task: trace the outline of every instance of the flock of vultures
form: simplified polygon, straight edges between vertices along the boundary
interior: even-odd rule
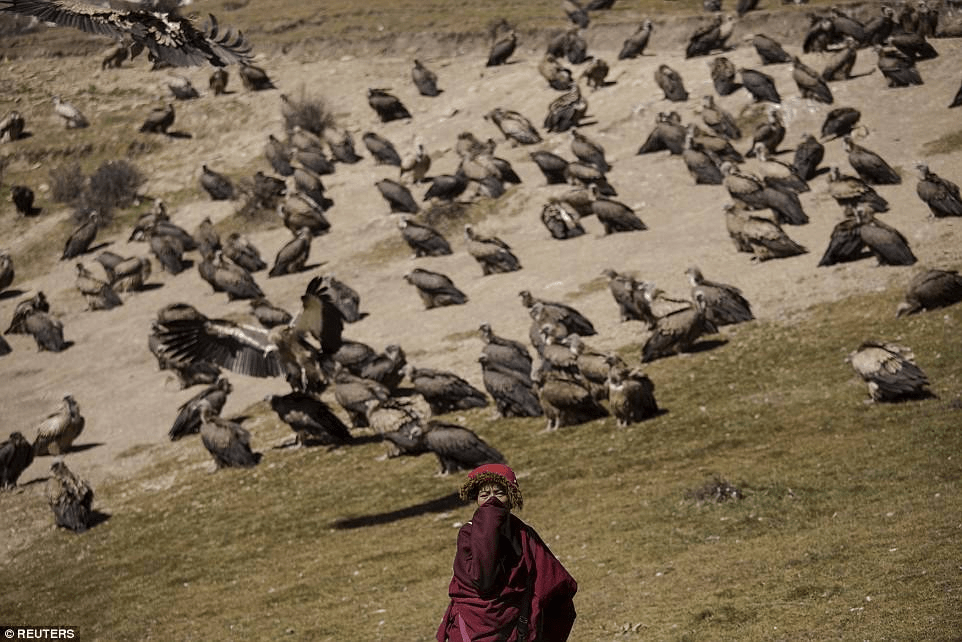
[[[338,231],[325,214],[338,206],[322,177],[338,172],[369,172],[372,161],[398,175],[375,183],[414,258],[454,255],[450,241],[432,222],[457,213],[472,202],[501,199],[508,190],[534,190],[497,151],[498,142],[465,132],[450,144],[460,160],[455,174],[431,173],[432,159],[421,144],[405,157],[387,137],[368,131],[361,149],[344,126],[304,120],[305,105],[278,92],[278,106],[288,127],[283,136],[267,135],[263,167],[242,187],[214,167],[203,166],[199,187],[214,200],[241,200],[277,211],[292,236],[280,248],[258,248],[240,233],[222,237],[208,218],[192,231],[177,225],[160,199],[137,222],[129,238],[146,244],[137,257],[92,250],[102,228],[99,212],[86,212],[64,245],[62,260],[76,262],[76,285],[90,309],[109,318],[128,297],[136,297],[159,269],[173,278],[194,266],[214,292],[223,292],[252,322],[208,317],[190,301],[170,302],[143,333],[160,367],[175,373],[182,387],[200,391],[177,409],[168,435],[173,441],[197,434],[218,467],[255,467],[261,459],[245,426],[219,415],[233,389],[226,375],[284,378],[291,391],[269,397],[270,408],[294,431],[291,447],[346,446],[365,428],[384,440],[392,456],[435,453],[445,474],[506,458],[467,427],[437,416],[492,405],[500,417],[545,417],[547,431],[613,415],[620,427],[658,415],[654,386],[643,364],[691,350],[701,338],[754,318],[751,304],[735,285],[712,281],[694,266],[689,269],[690,297],[673,299],[650,283],[610,268],[604,272],[621,321],[638,323],[646,335],[639,365],[590,346],[597,329],[583,310],[521,290],[516,293],[532,318],[528,337],[504,337],[486,322],[478,328],[483,391],[468,383],[463,374],[407,364],[401,331],[382,352],[350,338],[350,326],[366,316],[357,290],[330,275],[309,275],[312,240]],[[756,262],[787,260],[810,251],[792,239],[792,228],[809,222],[798,194],[822,189],[837,202],[837,221],[818,266],[873,259],[882,265],[911,266],[917,260],[905,235],[885,222],[885,189],[914,189],[933,219],[962,216],[959,186],[919,164],[917,178],[896,171],[906,158],[885,158],[855,141],[863,106],[835,106],[832,88],[850,80],[857,57],[877,60],[879,91],[924,92],[926,69],[938,56],[939,38],[962,35],[940,8],[913,0],[858,19],[839,8],[812,10],[809,31],[784,44],[760,33],[745,40],[758,51],[758,66],[791,65],[793,85],[779,85],[760,69],[736,68],[725,55],[736,45],[731,36],[740,18],[758,3],[739,0],[734,14],[722,17],[720,2],[706,2],[704,26],[691,34],[684,55],[709,59],[712,86],[719,97],[746,91],[765,116],[748,132],[709,95],[699,98],[701,121],[684,122],[671,105],[691,101],[682,76],[665,63],[655,66],[654,80],[667,102],[637,153],[672,155],[689,170],[697,189],[717,189],[735,251],[749,253]],[[539,121],[507,108],[494,109],[483,117],[513,146],[527,147],[546,184],[568,184],[568,191],[545,200],[540,218],[548,235],[560,243],[586,233],[582,220],[595,216],[607,235],[645,233],[641,214],[619,200],[604,148],[588,134],[589,103],[619,89],[608,74],[615,65],[641,64],[655,26],[645,19],[610,63],[590,53],[585,37],[594,15],[615,3],[595,1],[584,7],[568,0],[561,6],[573,26],[549,39],[541,61],[530,68],[531,80],[557,92]],[[210,92],[224,93],[233,66],[247,92],[276,89],[268,71],[253,64],[252,47],[238,31],[220,29],[213,16],[201,30],[175,13],[95,7],[66,0],[0,0],[2,9],[117,38],[117,45],[98,62],[104,69],[121,66],[145,50],[154,67],[211,64]],[[85,423],[80,400],[66,394],[61,406],[25,435],[14,431],[0,447],[0,487],[11,488],[36,456],[55,455],[49,493],[57,524],[80,532],[91,525],[93,490],[64,463]],[[930,395],[927,378],[908,347],[882,340],[854,346],[849,363],[867,383],[871,401],[887,402]],[[57,316],[57,302],[37,292],[17,303],[0,343],[0,355],[29,348],[58,352],[71,348],[70,331]],[[900,317],[962,301],[962,277],[948,265],[916,272],[896,312]],[[464,225],[464,247],[484,276],[523,270],[523,258],[507,242]],[[415,266],[403,277],[428,309],[470,304],[469,297],[447,275]],[[825,116],[821,132],[790,131],[780,110],[781,96],[796,93]],[[306,282],[298,309],[285,310],[266,299],[259,279],[303,274]],[[188,80],[174,76],[170,103],[148,115],[140,131],[168,135],[176,117],[174,103],[199,95]],[[389,89],[369,88],[367,100],[381,122],[413,118],[401,99]],[[485,64],[490,67],[513,63],[519,36],[507,25],[496,37]],[[410,74],[417,93],[429,99],[443,92],[443,78],[416,59]],[[13,150],[29,127],[31,113],[10,112],[0,122],[2,146]],[[81,111],[58,96],[52,104],[67,130],[90,126]],[[9,190],[20,216],[38,216],[30,185],[15,185]],[[825,144],[843,145],[850,167],[824,166]],[[0,252],[0,293],[16,282],[11,254]],[[539,148],[547,139],[571,141],[567,157]],[[957,96],[925,96],[944,103],[946,112],[962,103],[962,89]],[[784,141],[799,141],[792,153]]]

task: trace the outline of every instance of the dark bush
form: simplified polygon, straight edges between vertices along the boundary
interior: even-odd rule
[[[90,178],[84,204],[89,208],[98,210],[103,214],[107,214],[115,208],[126,208],[133,204],[139,187],[147,180],[136,166],[125,160],[105,161],[94,173]]]
[[[304,96],[303,92],[299,99],[289,98],[282,111],[286,129],[291,130],[296,126],[319,136],[323,135],[324,130],[335,125],[335,118],[328,105],[322,98]]]
[[[77,162],[51,169],[50,174],[51,197],[55,202],[68,204],[77,203],[82,199],[86,184],[86,178]]]

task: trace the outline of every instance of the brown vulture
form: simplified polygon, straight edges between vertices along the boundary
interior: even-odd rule
[[[20,432],[15,431],[10,434],[8,439],[0,444],[0,490],[15,487],[18,479],[24,470],[30,466],[34,457],[34,451],[32,446]]]
[[[908,286],[903,301],[898,305],[896,313],[898,317],[936,308],[949,306],[962,301],[962,276],[955,270],[930,269],[922,272],[913,277]]]
[[[217,469],[232,467],[251,468],[259,463],[261,455],[252,451],[250,444],[251,435],[241,424],[221,417],[215,414],[211,405],[205,401],[200,401],[199,406],[201,421],[200,435],[202,443],[214,459]]]
[[[691,266],[685,272],[692,286],[692,297],[696,300],[700,294],[705,301],[706,307],[705,313],[708,321],[718,326],[730,325],[749,321],[754,319],[750,304],[744,297],[740,289],[731,285],[711,281],[704,278],[699,268]]]
[[[282,396],[270,395],[268,399],[272,409],[282,421],[288,424],[295,433],[294,444],[299,446],[320,445],[337,445],[350,442],[352,437],[348,428],[331,410],[329,406],[314,395],[297,392],[292,392]]]
[[[928,378],[915,362],[914,355],[909,348],[895,344],[867,340],[848,356],[847,360],[863,380],[868,384],[869,392],[872,401],[897,401],[909,398],[933,396],[926,388],[929,384]]]
[[[485,394],[454,373],[432,369],[407,366],[406,375],[411,382],[416,392],[422,395],[430,406],[433,414],[442,414],[458,410],[467,410],[471,408],[486,407],[489,403]]]
[[[46,490],[47,498],[55,517],[56,525],[78,533],[86,531],[92,524],[93,513],[92,508],[94,493],[88,482],[82,479],[72,472],[62,460],[57,460],[51,466],[52,475],[48,480]]]
[[[84,429],[85,421],[74,398],[69,394],[64,396],[59,410],[47,416],[44,421],[40,423],[36,430],[36,437],[33,445],[35,455],[61,455],[67,453],[74,441]]]
[[[638,369],[629,369],[616,362],[612,362],[607,382],[609,394],[609,405],[619,427],[624,427],[629,425],[657,415],[659,410],[654,394],[655,385],[648,376]]]
[[[228,396],[233,389],[227,378],[219,377],[216,382],[189,399],[178,408],[178,414],[168,432],[168,436],[171,441],[175,441],[187,435],[199,433],[201,426],[201,404],[205,403],[209,405],[215,415],[219,415],[225,404]]]
[[[470,470],[487,463],[506,463],[504,456],[469,429],[461,426],[432,420],[424,426],[416,423],[409,424],[399,430],[384,433],[384,438],[392,445],[391,456],[415,456],[432,451],[437,456],[440,466],[439,475],[445,475],[463,470]]]

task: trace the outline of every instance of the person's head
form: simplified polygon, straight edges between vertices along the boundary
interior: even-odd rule
[[[523,498],[514,472],[507,466],[500,464],[486,464],[475,469],[468,474],[468,478],[460,489],[461,499],[475,502],[480,506],[493,497],[497,497],[508,509],[523,508]]]

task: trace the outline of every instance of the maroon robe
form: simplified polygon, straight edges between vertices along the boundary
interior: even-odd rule
[[[472,520],[462,526],[459,532],[453,577],[449,587],[450,603],[437,633],[438,642],[564,642],[568,637],[575,618],[573,599],[578,585],[533,529],[516,517],[495,497],[477,509]],[[529,632],[526,641],[518,638],[517,624],[529,587],[531,573],[530,592]]]

